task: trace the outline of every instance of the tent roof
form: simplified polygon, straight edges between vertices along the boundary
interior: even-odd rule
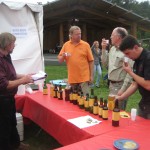
[[[6,1],[2,1],[4,2],[0,2],[0,4],[3,4],[7,6],[11,9],[17,10],[21,10],[23,7],[27,6],[34,12],[41,12],[43,10],[43,6],[41,5],[34,4],[22,2],[16,2]]]
[[[55,1],[47,4],[43,6],[44,10],[44,24],[45,28],[46,28],[52,25],[55,25],[62,22],[68,21],[72,19],[78,19],[78,21],[80,21],[88,23],[105,29],[106,28],[113,28],[117,26],[124,26],[128,27],[135,23],[136,23],[139,28],[146,31],[150,31],[150,20],[139,15],[131,11],[125,9],[114,4],[110,3],[105,0],[57,0]]]

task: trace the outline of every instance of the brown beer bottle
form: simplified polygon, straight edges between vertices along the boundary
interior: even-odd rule
[[[75,86],[73,92],[73,100],[72,100],[74,105],[77,105],[77,99],[78,95],[77,90],[77,86]]]
[[[77,95],[77,104],[79,105],[80,98],[82,90],[80,85],[78,86]]]
[[[105,98],[104,102],[103,111],[102,112],[102,116],[103,120],[108,120],[108,113],[107,100]]]
[[[54,86],[53,82],[51,82],[50,87],[50,96],[53,97],[54,97]]]
[[[43,95],[48,95],[48,89],[46,83],[46,81],[44,81],[43,91]]]
[[[57,98],[57,94],[58,90],[57,85],[55,83],[54,90],[54,98]]]
[[[82,91],[80,96],[79,103],[79,108],[83,109],[84,107],[84,96]]]
[[[115,106],[112,113],[112,126],[117,127],[119,126],[120,114],[120,110],[118,106],[118,98],[115,102]]]
[[[59,100],[63,100],[63,94],[62,87],[63,86],[59,85],[58,96],[57,96]]]
[[[98,103],[97,96],[94,96],[94,101],[93,110],[93,114],[96,115],[98,114]]]
[[[98,113],[100,118],[102,118],[103,106],[103,98],[100,98],[100,99],[99,112],[100,113]]]
[[[84,103],[84,107],[86,111],[89,111],[89,93],[87,93],[85,99]]]
[[[94,99],[94,90],[95,89],[91,88],[91,94],[89,100],[89,109],[90,113],[93,113],[93,109]]]
[[[70,100],[69,96],[70,92],[70,88],[68,83],[65,88],[65,101],[69,101]]]
[[[70,103],[73,103],[73,90],[71,86],[70,90],[69,99],[70,99]]]

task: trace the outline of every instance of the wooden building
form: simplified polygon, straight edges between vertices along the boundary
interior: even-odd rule
[[[71,25],[77,25],[81,28],[82,32],[82,39],[86,41],[91,45],[92,44],[94,40],[99,40],[100,42],[103,37],[109,39],[112,31],[115,27],[120,27],[118,26],[124,27],[128,30],[130,34],[136,36],[137,32],[138,28],[139,29],[150,32],[150,20],[118,6],[109,2],[105,0],[57,0],[55,1],[44,5],[44,50],[54,49],[57,45],[58,45],[62,46],[64,42],[65,42],[69,39],[69,35],[68,31]]]

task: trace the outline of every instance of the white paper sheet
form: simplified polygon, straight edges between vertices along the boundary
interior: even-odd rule
[[[68,121],[76,126],[80,128],[84,128],[92,126],[100,123],[101,122],[103,121],[100,121],[96,119],[95,119],[92,117],[88,115],[86,116],[82,116],[77,118],[69,119]]]
[[[45,72],[41,71],[39,71],[39,72],[33,75],[32,74],[32,78],[34,81],[43,79],[47,77],[47,74]]]

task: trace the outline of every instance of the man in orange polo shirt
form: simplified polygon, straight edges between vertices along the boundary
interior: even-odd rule
[[[66,61],[67,66],[68,70],[68,81],[74,89],[75,84],[76,85],[80,85],[84,94],[89,93],[89,86],[93,81],[93,55],[92,55],[90,47],[88,43],[82,40],[81,39],[81,29],[77,26],[72,26],[69,31],[69,36],[70,40],[65,43],[62,48],[58,56],[58,59],[60,63]]]

